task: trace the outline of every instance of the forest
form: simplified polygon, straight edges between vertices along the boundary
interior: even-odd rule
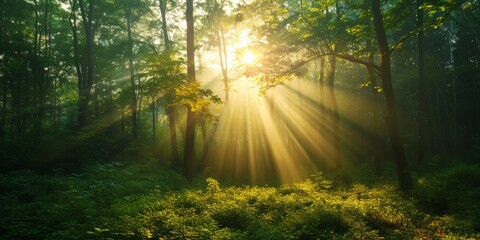
[[[397,239],[480,239],[480,0],[0,0],[0,239]]]

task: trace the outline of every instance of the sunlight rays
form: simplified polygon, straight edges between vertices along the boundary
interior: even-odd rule
[[[364,111],[370,111],[371,99],[363,99],[353,96],[351,92],[346,92],[337,86],[335,90],[338,108],[334,110],[327,85],[321,91],[317,82],[296,77],[268,90],[265,95],[260,96],[256,80],[243,76],[241,68],[255,68],[261,53],[251,48],[250,30],[243,30],[232,37],[226,46],[228,67],[229,100],[217,108],[222,109],[213,130],[211,148],[206,159],[210,174],[214,177],[233,183],[248,184],[274,184],[301,181],[317,171],[339,167],[347,159],[366,159],[370,156],[367,152],[371,152],[376,146],[372,146],[370,139],[374,138],[375,127],[368,123],[368,119],[359,119],[358,114],[349,110],[348,106],[364,106]],[[218,92],[224,92],[225,88],[218,64],[209,69],[202,69],[202,84]],[[211,58],[203,59],[216,62],[215,54],[211,54]]]
[[[259,96],[257,88],[245,78],[236,82],[230,99],[220,117],[215,136],[215,151],[210,154],[214,175],[238,183],[251,183],[256,184],[272,182],[288,182],[299,181],[311,174],[311,170],[315,170],[316,166],[310,159],[308,151],[303,145],[301,140],[295,136],[294,130],[288,128],[278,115],[271,111],[269,104],[264,96]],[[300,125],[309,125],[300,119],[294,111],[288,109],[290,115],[294,115]]]
[[[220,115],[213,139],[214,146],[208,157],[212,176],[237,184],[274,184],[300,181],[320,170],[334,168],[336,159],[349,159],[352,155],[362,159],[362,153],[372,148],[361,136],[368,137],[372,135],[371,128],[365,121],[356,118],[355,113],[350,112],[348,108],[340,109],[339,118],[343,123],[338,132],[333,130],[331,120],[331,109],[326,96],[320,98],[317,83],[300,79],[291,80],[270,90],[263,96],[259,95],[258,89],[252,79],[243,77],[232,82],[232,89],[231,96]],[[353,97],[340,89],[337,89],[337,98]],[[353,98],[360,103],[369,106],[369,100]],[[341,147],[338,149],[333,140],[335,136],[339,139]]]

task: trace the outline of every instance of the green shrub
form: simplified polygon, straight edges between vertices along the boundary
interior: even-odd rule
[[[469,165],[463,164],[445,170],[441,172],[429,175],[419,179],[415,193],[415,197],[419,207],[425,210],[438,215],[445,214],[450,214],[457,217],[464,222],[461,226],[466,226],[454,228],[463,228],[466,233],[472,230],[478,231],[480,228],[480,204],[477,199],[480,199],[480,165]],[[465,223],[465,220],[470,221],[470,224]]]
[[[461,165],[446,170],[442,172],[430,175],[419,179],[416,189],[415,196],[420,206],[435,213],[444,213],[450,210],[460,210],[457,208],[461,208],[465,207],[464,202],[458,200],[468,201],[478,193],[480,188],[480,167],[477,165]]]
[[[214,220],[218,223],[219,228],[228,228],[238,230],[246,230],[251,222],[253,221],[253,217],[246,207],[240,205],[228,204],[223,204],[217,206],[210,211],[212,211],[211,215]]]
[[[289,230],[292,238],[297,239],[307,240],[311,239],[313,240],[320,239],[331,239],[332,236],[345,234],[349,229],[348,225],[341,215],[341,212],[335,212],[331,210],[328,210],[321,206],[315,206],[304,211],[294,213],[284,223],[285,228]]]

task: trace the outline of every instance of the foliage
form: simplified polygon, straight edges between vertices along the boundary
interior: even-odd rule
[[[195,111],[207,109],[210,103],[219,103],[222,101],[209,89],[203,89],[198,82],[191,82],[187,81],[187,75],[185,71],[186,62],[182,59],[175,58],[174,53],[169,51],[158,54],[146,55],[144,61],[144,70],[140,75],[140,77],[145,77],[145,94],[151,96],[155,99],[160,98],[165,105],[168,106],[184,105],[190,107]]]
[[[177,173],[156,168],[153,162],[130,164],[115,162],[91,167],[82,173],[66,174],[59,170],[46,175],[28,171],[18,171],[0,175],[2,226],[3,239],[224,239],[398,239],[465,238],[479,236],[478,219],[475,219],[473,197],[478,196],[478,167],[466,166],[423,178],[418,191],[419,204],[432,190],[426,186],[438,188],[439,183],[447,184],[448,190],[455,191],[459,199],[446,199],[451,206],[445,215],[431,216],[417,209],[413,200],[400,195],[391,184],[385,183],[370,187],[357,183],[345,185],[337,182],[339,178],[331,175],[321,174],[303,182],[275,187],[259,187],[255,186],[231,187],[222,186],[214,179],[199,180],[189,188]],[[470,188],[453,188],[468,181]],[[444,182],[447,177],[452,183]]]
[[[451,224],[450,227],[455,228],[470,228],[478,231],[480,228],[480,204],[477,202],[480,197],[480,166],[476,165],[470,165],[463,164],[449,168],[439,173],[435,173],[423,178],[419,178],[416,193],[416,197],[420,207],[438,215],[445,214],[449,214],[458,218],[458,222]],[[466,226],[454,226],[463,224]]]
[[[173,52],[167,51],[160,54],[156,54],[146,55],[144,58],[144,62],[143,71],[140,75],[140,77],[146,77],[145,87],[146,89],[145,93],[156,98],[163,97],[165,102],[168,104],[172,104],[177,101],[178,103],[176,91],[181,86],[185,84],[187,77],[184,67],[186,63],[183,59],[176,59]]]

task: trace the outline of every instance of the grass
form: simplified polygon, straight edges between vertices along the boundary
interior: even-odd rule
[[[479,217],[480,211],[477,201],[479,194],[480,167],[473,165],[462,165],[419,178],[414,198],[401,195],[392,184],[384,181],[370,186],[354,182],[342,182],[333,174],[317,174],[303,182],[276,187],[262,186],[223,186],[213,178],[197,179],[193,185],[187,185],[177,172],[159,169],[152,163],[123,164],[118,162],[93,166],[80,174],[68,174],[58,171],[45,175],[30,171],[19,171],[0,174],[0,225],[1,239],[307,239],[474,239],[480,237]]]

